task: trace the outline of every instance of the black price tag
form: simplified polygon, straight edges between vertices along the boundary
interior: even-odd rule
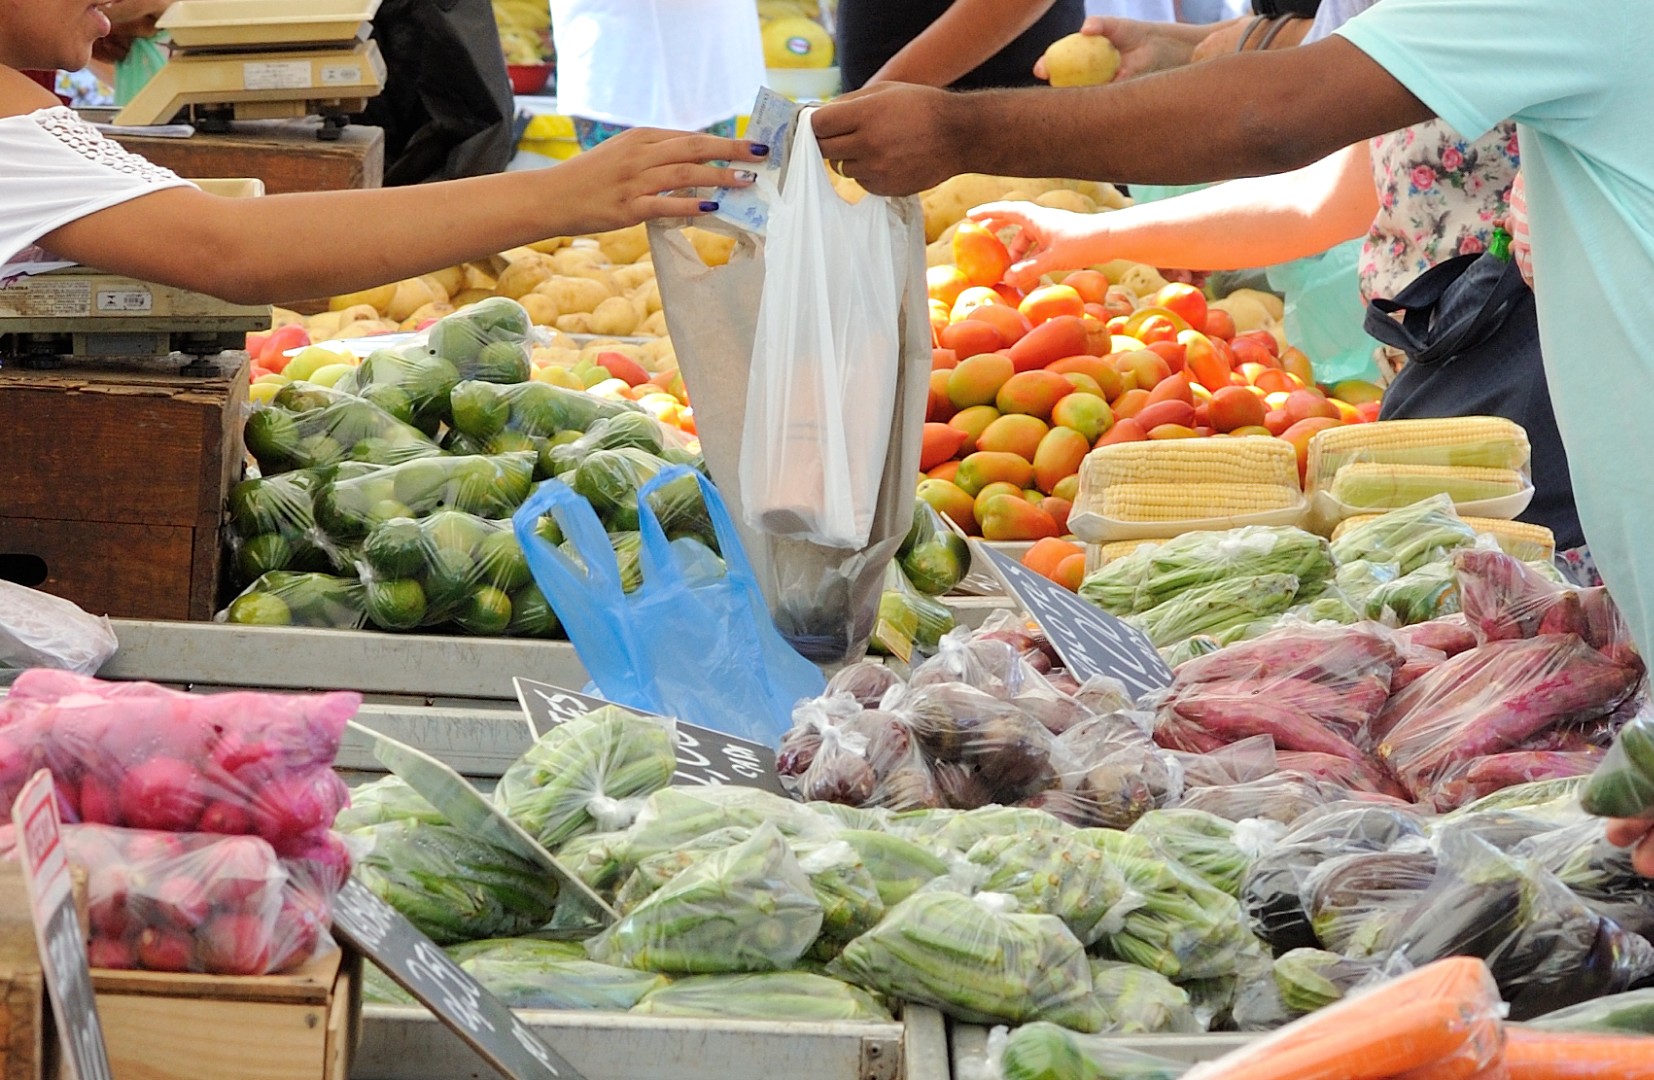
[[[679,783],[737,785],[757,788],[786,797],[793,797],[782,785],[776,767],[776,754],[768,746],[676,721],[678,768],[672,780]],[[605,707],[620,708],[639,715],[659,718],[654,714],[549,684],[519,677],[514,680],[520,703],[536,737],[561,723]]]
[[[69,867],[62,839],[55,790],[50,772],[42,769],[29,781],[14,804],[12,814],[39,953],[70,1080],[112,1080],[92,986],[85,943],[73,902]]]
[[[1095,674],[1119,679],[1135,697],[1167,688],[1173,680],[1172,672],[1146,635],[982,542],[972,540],[972,549],[992,568],[1014,598],[1020,601],[1043,630],[1075,679],[1083,680]]]
[[[334,900],[333,927],[342,938],[372,960],[399,985],[427,1007],[502,1075],[517,1080],[582,1080],[581,1075],[522,1022],[508,1007],[459,967],[440,948],[358,880],[352,878]]]

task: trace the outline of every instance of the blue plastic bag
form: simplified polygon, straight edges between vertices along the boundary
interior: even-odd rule
[[[799,655],[777,631],[725,505],[712,484],[699,472],[677,465],[663,470],[638,492],[643,582],[631,595],[624,593],[610,540],[588,502],[560,481],[545,481],[514,516],[514,529],[534,578],[557,615],[603,698],[773,747],[789,727],[795,703],[824,693],[825,680],[819,669]],[[659,487],[685,475],[695,476],[714,527],[725,565],[722,574],[705,546],[693,540],[669,541],[647,499]],[[585,565],[585,571],[535,531],[538,521],[550,512]]]
[[[1287,340],[1312,358],[1316,381],[1330,385],[1346,379],[1374,380],[1378,373],[1373,354],[1380,344],[1364,332],[1365,304],[1360,293],[1358,269],[1363,240],[1350,240],[1322,253],[1269,268],[1269,279],[1273,288],[1287,297],[1283,327]]]

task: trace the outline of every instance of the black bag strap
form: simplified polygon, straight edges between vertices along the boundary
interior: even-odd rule
[[[1368,335],[1406,354],[1410,363],[1441,364],[1485,341],[1504,324],[1516,306],[1530,292],[1513,259],[1503,263],[1501,272],[1481,304],[1446,323],[1438,322],[1437,313],[1448,292],[1478,263],[1491,257],[1484,254],[1469,254],[1447,260],[1425,272],[1393,298],[1375,298],[1369,303],[1363,327]],[[1400,321],[1390,317],[1399,312],[1404,315]]]

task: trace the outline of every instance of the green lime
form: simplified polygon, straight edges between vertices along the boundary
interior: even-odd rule
[[[399,519],[410,519],[414,517],[414,513],[408,506],[393,499],[386,499],[373,504],[366,514],[367,524],[371,527]]]
[[[484,581],[507,592],[514,592],[531,581],[531,573],[526,558],[507,522],[506,527],[484,538],[476,549],[475,557]]]
[[[296,457],[306,467],[324,467],[344,461],[348,456],[340,442],[326,434],[319,433],[299,439]]]
[[[322,409],[339,400],[339,394],[332,389],[303,381],[293,381],[284,386],[277,392],[272,401],[277,407],[296,413],[310,412]]]
[[[511,417],[511,405],[499,388],[492,384],[481,382],[461,382],[449,392],[450,412],[454,430],[478,440],[486,440],[504,430]]]
[[[554,611],[536,585],[529,585],[511,594],[512,617],[506,632],[512,636],[539,638],[553,638],[562,636],[560,623]]]
[[[269,571],[287,569],[293,559],[293,548],[284,537],[275,533],[261,533],[246,540],[237,555],[237,568],[242,580],[250,583]]]
[[[411,630],[423,624],[427,609],[425,592],[417,581],[404,578],[369,582],[366,587],[366,603],[368,615],[375,625],[388,630]]]
[[[263,592],[248,592],[236,598],[227,609],[227,622],[245,625],[291,625],[291,613],[287,605],[277,597]]]
[[[520,342],[530,333],[531,323],[528,313],[520,303],[504,297],[490,297],[468,308],[465,313],[489,341],[515,340]]]
[[[487,585],[478,588],[472,592],[454,615],[454,619],[465,631],[478,636],[496,636],[504,633],[512,620],[512,605],[507,593]]]
[[[486,454],[485,445],[480,441],[472,437],[456,430],[450,430],[444,437],[442,441],[442,449],[447,453],[454,456],[478,456]]]
[[[283,500],[270,479],[256,478],[243,481],[232,488],[228,501],[231,523],[239,534],[248,537],[277,528],[282,515]]]
[[[519,339],[515,341],[494,341],[484,346],[476,356],[474,377],[478,380],[500,384],[514,384],[526,382],[531,374],[528,351]]]
[[[476,564],[466,552],[450,549],[429,550],[424,584],[428,604],[433,611],[445,611],[462,602],[473,589],[478,579]]]
[[[524,452],[538,453],[537,444],[532,437],[516,431],[506,430],[496,434],[487,442],[487,453],[491,455]]]
[[[441,511],[430,516],[421,524],[430,547],[434,549],[456,551],[471,556],[491,531],[484,522],[474,516],[458,511]]]
[[[387,579],[402,578],[418,573],[425,563],[425,535],[419,523],[407,518],[388,520],[376,528],[368,536],[363,546],[363,557],[376,573]]]
[[[404,390],[392,384],[373,384],[368,386],[360,393],[363,399],[372,403],[391,416],[405,423],[412,423],[415,413],[413,397]]]
[[[394,488],[395,498],[411,506],[426,508],[433,507],[443,500],[444,488],[448,485],[457,463],[439,458],[411,461],[396,468],[394,475]]]
[[[244,431],[245,445],[266,471],[272,471],[279,467],[290,467],[299,462],[301,436],[293,416],[279,409],[258,409],[248,418]]]
[[[342,444],[350,446],[364,439],[389,437],[397,423],[394,417],[369,400],[358,398],[349,398],[327,408],[323,415],[329,433]]]
[[[550,514],[540,518],[535,527],[535,534],[548,543],[555,547],[564,543],[565,538],[561,528],[555,519]]]
[[[462,369],[471,365],[477,358],[487,339],[485,333],[470,320],[470,311],[447,315],[431,326],[428,332],[428,348],[431,353]]]

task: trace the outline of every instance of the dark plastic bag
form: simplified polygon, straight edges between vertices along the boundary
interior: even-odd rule
[[[727,509],[712,483],[686,467],[669,467],[643,486],[637,495],[644,583],[628,595],[623,591],[612,547],[590,504],[557,480],[545,482],[517,513],[513,524],[536,581],[551,603],[599,691],[610,700],[773,746],[788,729],[795,702],[822,694],[826,682],[818,670],[786,644],[776,629]],[[692,539],[669,542],[648,499],[658,488],[689,475],[699,485],[725,560],[721,575],[709,549]],[[566,554],[553,548],[536,529],[542,515],[552,514],[585,567],[583,571]]]

